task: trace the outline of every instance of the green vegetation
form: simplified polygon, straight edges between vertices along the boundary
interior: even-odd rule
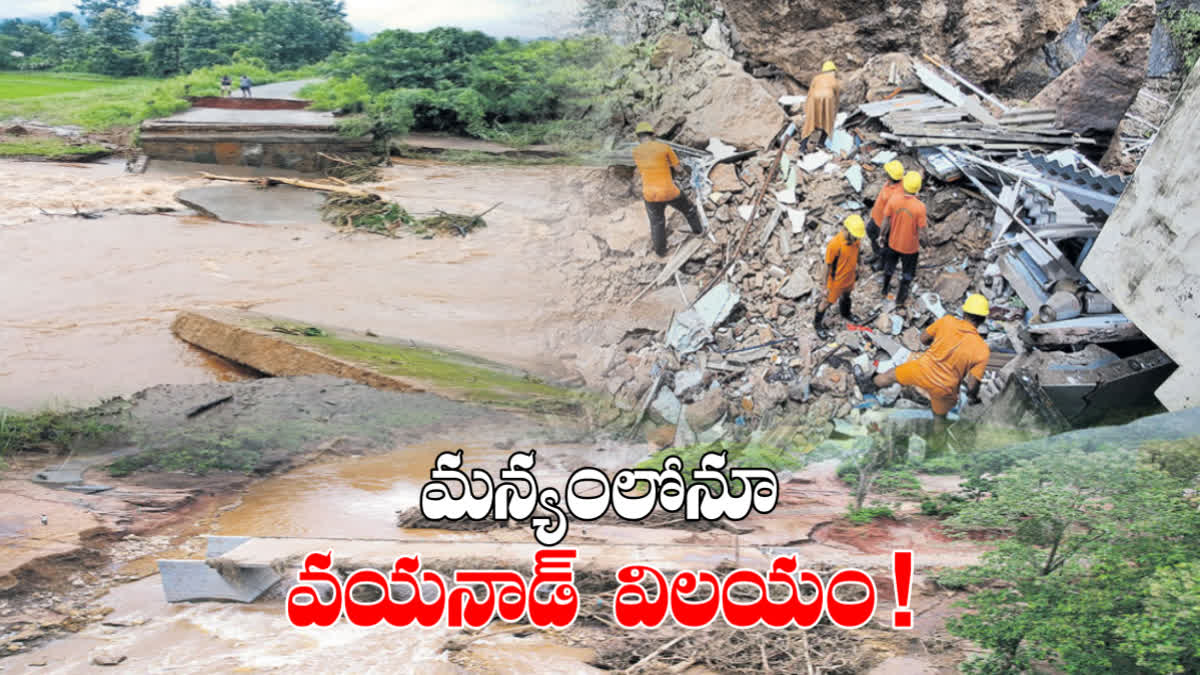
[[[1189,9],[1179,9],[1169,13],[1167,21],[1168,29],[1176,46],[1184,56],[1186,70],[1190,71],[1200,57],[1200,12]]]
[[[180,5],[162,7],[149,17],[137,15],[139,0],[77,0],[78,19],[70,12],[60,12],[45,22],[11,19],[0,22],[0,69],[85,71],[123,77],[142,75],[173,76],[219,65],[256,62],[272,70],[292,69],[316,63],[350,46],[349,29],[342,0],[248,0],[220,6],[212,0],[187,0]],[[153,39],[143,44],[138,42],[137,30],[142,27]]]
[[[60,139],[54,138],[39,138],[35,139],[4,142],[0,142],[0,157],[41,157],[51,159],[61,159],[65,157],[86,156],[108,153],[105,148],[94,144],[72,145]]]
[[[306,91],[320,108],[363,114],[363,119],[352,123],[351,133],[372,132],[382,138],[415,130],[452,132],[521,146],[536,143],[576,143],[597,134],[608,106],[601,94],[616,68],[622,51],[604,38],[581,38],[523,43],[512,39],[496,40],[481,33],[449,28],[439,28],[423,33],[395,30],[381,32],[368,42],[354,46],[346,55],[330,60],[327,69],[332,78]]]
[[[856,524],[864,525],[869,524],[877,519],[895,519],[895,513],[891,507],[883,504],[876,504],[871,506],[849,509],[847,515],[847,519]]]
[[[1114,19],[1120,12],[1123,9],[1130,4],[1133,0],[1100,0],[1095,6],[1091,13],[1092,16],[1107,21]]]
[[[966,672],[1000,674],[1030,672],[1038,662],[1067,673],[1183,673],[1200,671],[1200,656],[1197,559],[1200,554],[1200,513],[1190,497],[1195,478],[1183,479],[1151,466],[1154,460],[1139,462],[1135,451],[1107,448],[1050,452],[1012,466],[994,478],[990,492],[964,504],[948,524],[958,529],[1006,533],[977,566],[943,575],[948,586],[980,588],[965,602],[971,612],[948,622],[949,630],[990,650],[988,654],[965,665]]]
[[[99,445],[121,431],[119,426],[98,413],[89,411],[58,412],[48,411],[26,414],[0,409],[0,460],[12,453],[34,448],[66,451],[80,446]]]
[[[105,76],[82,73],[41,73],[19,72],[0,72],[0,100],[26,98],[85,91],[122,83],[122,80]]]
[[[35,119],[48,124],[77,125],[88,131],[104,131],[135,126],[145,119],[167,116],[188,108],[189,104],[185,96],[219,95],[219,80],[222,73],[246,73],[258,84],[295,79],[313,75],[313,70],[273,72],[257,63],[239,63],[231,65],[197,70],[188,75],[162,80],[142,78],[100,79],[94,88],[18,98],[0,98],[0,119],[11,118]],[[37,91],[40,82],[54,83],[64,77],[57,74],[25,74],[3,73],[0,77],[29,78],[32,82],[22,87]]]

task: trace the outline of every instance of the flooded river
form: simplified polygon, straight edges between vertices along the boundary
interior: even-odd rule
[[[43,215],[113,207],[181,206],[172,197],[179,189],[206,184],[195,171],[212,167],[153,164],[147,176],[125,176],[119,163],[76,168],[36,163],[0,162],[0,249],[6,253],[0,283],[6,291],[5,311],[0,320],[0,407],[30,409],[49,404],[85,404],[162,383],[201,383],[244,375],[176,340],[167,329],[178,310],[188,308],[241,308],[445,345],[521,366],[551,377],[575,375],[563,364],[596,337],[594,327],[580,322],[581,302],[564,294],[557,265],[569,254],[567,243],[586,216],[561,190],[567,179],[584,170],[558,166],[506,167],[456,166],[414,162],[388,169],[383,182],[369,186],[418,214],[438,210],[478,214],[499,203],[487,217],[488,227],[463,238],[391,239],[365,234],[342,235],[315,217],[312,225],[257,227],[225,223],[187,215],[110,215],[95,219]]]

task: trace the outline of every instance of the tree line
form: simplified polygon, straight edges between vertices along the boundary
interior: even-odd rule
[[[243,0],[223,8],[210,0],[187,0],[181,5],[163,7],[147,17],[138,14],[139,0],[79,0],[76,13],[62,11],[45,21],[10,19],[0,22],[0,69],[57,70],[111,75],[168,77],[212,66],[233,63],[260,62],[272,70],[290,69],[316,63],[350,47],[350,29],[342,0]],[[139,31],[143,31],[151,39],[141,41]]]

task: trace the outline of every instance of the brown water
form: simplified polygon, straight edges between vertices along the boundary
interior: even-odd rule
[[[581,324],[579,299],[564,297],[555,264],[570,253],[564,243],[575,232],[581,217],[558,188],[577,170],[566,167],[466,167],[417,162],[389,169],[386,180],[370,187],[418,212],[445,211],[476,214],[502,202],[487,218],[489,226],[467,238],[391,239],[366,234],[340,235],[321,222],[295,227],[250,227],[179,216],[109,216],[94,220],[40,215],[38,207],[55,212],[125,206],[177,206],[171,197],[178,189],[205,183],[177,164],[143,176],[128,176],[112,165],[74,169],[34,163],[0,162],[0,249],[6,253],[0,283],[5,290],[5,310],[0,319],[0,406],[30,408],[59,403],[83,404],[162,383],[198,383],[239,376],[175,339],[167,328],[177,312],[184,308],[225,307],[243,308],[443,344],[523,366],[551,376],[570,376],[561,357],[595,337],[592,327]]]

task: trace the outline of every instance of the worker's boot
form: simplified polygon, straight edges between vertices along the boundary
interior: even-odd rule
[[[849,323],[855,323],[852,313],[852,300],[849,293],[846,293],[839,298],[839,311],[842,317]]]
[[[910,288],[912,282],[910,280],[902,279],[897,293],[896,302],[897,307],[902,307],[907,299]]]
[[[882,288],[881,292],[882,298],[886,300],[890,289],[891,279],[891,275],[886,274],[883,278],[881,288]]]
[[[819,310],[815,313],[813,325],[818,338],[822,340],[826,340],[829,338],[829,334],[824,328],[823,324],[825,315],[825,311]]]

